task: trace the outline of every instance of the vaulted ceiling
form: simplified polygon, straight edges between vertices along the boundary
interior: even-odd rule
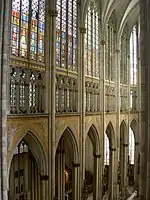
[[[103,22],[107,22],[109,18],[114,11],[116,18],[116,20],[117,28],[121,35],[122,30],[126,23],[127,24],[129,29],[131,29],[131,28],[135,22],[138,18],[139,14],[139,0],[95,0],[99,7],[101,14],[101,19]],[[86,6],[90,0],[83,0],[83,6],[86,10]]]

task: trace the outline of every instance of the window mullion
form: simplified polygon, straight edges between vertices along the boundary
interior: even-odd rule
[[[91,75],[93,78],[93,70],[94,72],[93,67],[93,22],[92,24],[93,16],[93,10],[91,10],[91,64],[90,62],[91,66]]]
[[[37,43],[36,56],[36,60],[38,60],[38,51],[39,37],[39,12],[40,0],[38,0],[38,12],[37,10],[38,14],[37,25]]]
[[[31,27],[32,19],[31,21],[32,15],[32,1],[29,0],[29,12],[28,25],[28,41],[27,46],[28,44],[27,49],[27,56],[30,62],[31,57],[30,56],[30,51],[31,37]]]
[[[62,13],[63,9],[62,6],[62,1],[64,0],[61,0],[60,3],[60,35],[61,33],[60,38],[60,67],[62,67]]]
[[[19,27],[19,36],[18,49],[18,56],[20,56],[20,48],[21,34],[21,20],[22,6],[22,0],[20,0],[20,14]]]
[[[68,70],[69,69],[68,66],[68,34],[69,36],[68,31],[68,1],[66,1],[66,69]]]
[[[74,53],[74,46],[73,42],[74,38],[74,32],[73,28],[75,25],[73,22],[73,2],[75,1],[71,0],[72,2],[72,20],[71,24],[72,28],[71,26],[72,36],[71,35],[72,39],[72,48],[70,53],[72,54],[72,71],[74,67],[74,65],[73,67],[74,59],[73,57]]]
[[[87,58],[86,56],[87,62],[87,71],[86,72],[88,76],[89,74],[89,58],[88,60],[89,56],[89,39],[88,41],[89,35],[89,25],[88,21],[89,11],[88,9],[87,17],[86,21],[87,19],[87,28],[86,32],[87,36],[86,34],[87,39],[86,37],[87,43]]]

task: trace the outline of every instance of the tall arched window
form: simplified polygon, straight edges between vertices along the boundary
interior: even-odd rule
[[[138,59],[137,61],[138,57],[137,53],[138,51],[138,38],[137,29],[137,25],[133,26],[130,38],[130,84],[132,85],[136,85],[137,83],[137,63]]]
[[[113,15],[109,20],[108,25],[107,23],[106,37],[106,41],[105,58],[105,76],[106,80],[113,81],[115,80],[115,65],[114,61],[115,53],[115,48],[116,32],[115,19]]]
[[[65,68],[71,70],[77,70],[77,23],[77,0],[57,0],[56,9],[57,7],[58,14],[56,20],[56,66],[59,67]]]
[[[109,150],[110,152],[109,147],[109,139],[106,133],[104,135],[104,165],[109,165],[110,157],[110,153]]]
[[[11,28],[11,53],[12,55],[19,56],[25,58],[42,62],[44,62],[44,44],[45,14],[45,0],[12,0],[12,7]]]
[[[129,131],[129,164],[135,165],[134,164],[134,160],[135,146],[135,140],[133,131],[130,126]]]
[[[91,76],[95,77],[99,77],[100,66],[99,65],[99,35],[98,14],[96,6],[94,3],[95,2],[91,2],[88,8],[88,9],[85,21],[86,34],[85,35],[85,74]]]
[[[127,84],[127,77],[128,63],[127,61],[128,57],[128,29],[126,25],[125,27],[121,37],[121,55],[120,70],[120,82],[124,84]]]

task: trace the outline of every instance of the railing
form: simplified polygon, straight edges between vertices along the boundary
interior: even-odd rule
[[[134,191],[132,194],[127,200],[134,200],[137,196],[137,191]]]

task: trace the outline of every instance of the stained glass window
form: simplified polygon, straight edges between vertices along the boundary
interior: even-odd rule
[[[44,32],[45,12],[45,0],[16,0],[12,0],[12,8],[11,29],[11,52],[13,55],[22,57],[26,58],[40,61],[44,61]]]
[[[133,131],[130,126],[129,131],[129,162],[130,164],[134,164],[134,160],[135,146],[135,140]]]
[[[137,84],[137,58],[138,60],[137,51],[138,39],[137,30],[137,26],[135,25],[132,30],[130,38],[130,84],[135,85]]]
[[[114,17],[111,17],[109,20],[108,25],[107,23],[106,37],[106,41],[105,58],[105,76],[106,80],[114,81],[115,79],[115,65],[114,61],[115,53],[115,45],[116,33],[116,29],[114,19]]]
[[[110,156],[109,147],[109,139],[106,133],[104,135],[104,165],[109,165]]]
[[[87,16],[86,14],[85,26],[86,30],[85,39],[85,54],[84,59],[85,57],[85,74],[91,76],[95,77],[99,77],[99,36],[98,19],[98,15],[96,7],[96,6],[93,1],[89,6],[88,9]]]
[[[77,42],[77,0],[57,0],[56,9],[57,7],[58,14],[56,20],[56,66],[69,69],[72,70],[76,70]]]

